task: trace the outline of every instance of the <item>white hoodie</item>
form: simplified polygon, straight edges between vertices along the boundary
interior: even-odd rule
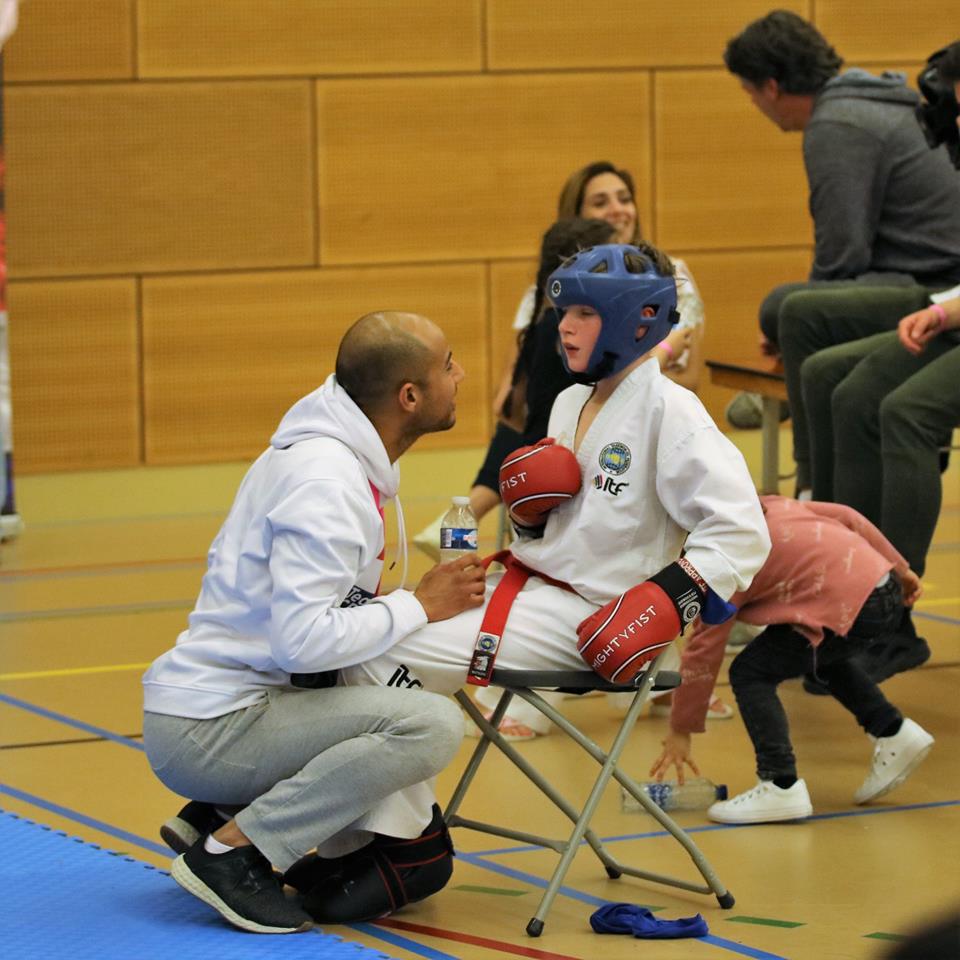
[[[428,620],[422,606],[411,592],[401,589],[376,597],[383,565],[384,530],[378,502],[396,497],[400,475],[372,424],[331,375],[322,387],[298,401],[283,418],[266,451],[253,464],[243,480],[227,518],[211,547],[198,601],[174,647],[156,660],[143,677],[146,711],[202,719],[219,716],[259,702],[270,687],[290,685],[290,674],[333,670],[377,657]]]

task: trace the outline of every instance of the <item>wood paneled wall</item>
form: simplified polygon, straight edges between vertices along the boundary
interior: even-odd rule
[[[749,350],[756,340],[756,307],[771,285],[806,275],[810,238],[799,136],[783,134],[756,112],[720,61],[727,38],[772,7],[768,0],[681,0],[657,10],[615,0],[593,10],[570,0],[206,0],[32,0],[22,5],[19,30],[4,49],[12,373],[17,469],[32,471],[243,459],[257,455],[287,404],[325,378],[342,331],[355,317],[380,306],[416,310],[440,322],[466,371],[456,429],[423,440],[425,447],[483,444],[491,429],[491,394],[511,345],[515,304],[532,276],[540,235],[553,219],[558,188],[571,170],[594,159],[610,158],[636,175],[640,213],[649,238],[689,263],[707,303],[707,355]],[[948,38],[940,3],[879,1],[866,7],[851,0],[777,0],[817,23],[850,63],[898,67],[913,75],[927,54]],[[706,386],[701,394],[716,417],[728,397]]]

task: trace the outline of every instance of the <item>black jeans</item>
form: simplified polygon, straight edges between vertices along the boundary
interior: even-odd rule
[[[789,624],[770,625],[734,659],[729,672],[732,688],[745,726],[755,749],[758,779],[768,781],[780,777],[797,777],[797,771],[786,714],[776,692],[779,683],[812,671],[827,685],[832,696],[852,713],[866,733],[877,736],[902,717],[854,658],[866,650],[874,639],[895,629],[902,614],[902,594],[899,582],[892,574],[888,583],[872,592],[847,636],[842,637],[826,630],[823,642],[816,648]]]

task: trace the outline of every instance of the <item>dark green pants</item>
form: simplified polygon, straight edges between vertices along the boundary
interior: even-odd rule
[[[778,331],[776,340],[781,351],[793,429],[794,457],[797,467],[797,489],[811,487],[810,449],[808,423],[802,390],[800,370],[804,361],[820,350],[893,329],[902,317],[930,303],[927,289],[915,284],[904,286],[842,281],[815,285],[788,285],[776,289],[784,294],[777,305]],[[764,304],[772,307],[776,300],[774,291]]]
[[[939,451],[960,421],[960,345],[945,335],[934,339],[918,357],[901,347],[895,331],[830,348],[808,358],[801,367],[801,379],[811,440],[813,499],[831,500],[854,507],[881,529],[918,575],[923,575],[926,556],[940,511],[942,492]]]

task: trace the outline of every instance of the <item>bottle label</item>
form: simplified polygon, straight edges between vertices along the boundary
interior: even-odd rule
[[[478,532],[476,528],[441,528],[440,549],[469,550],[478,550]]]
[[[672,791],[672,785],[664,782],[652,782],[644,785],[644,789],[656,805],[664,809],[670,799]]]

